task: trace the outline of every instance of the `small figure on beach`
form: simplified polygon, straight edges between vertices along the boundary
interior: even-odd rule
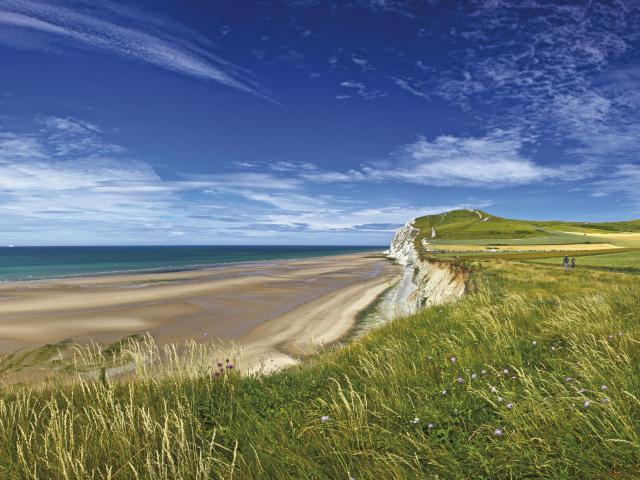
[[[576,264],[576,260],[575,255],[573,258],[572,256],[571,263],[571,268],[572,270],[575,269]]]
[[[563,259],[564,269],[567,270],[568,270],[569,266],[569,259],[568,255],[565,255]]]

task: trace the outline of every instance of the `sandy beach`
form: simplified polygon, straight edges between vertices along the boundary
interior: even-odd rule
[[[296,357],[315,352],[320,346],[337,341],[353,328],[356,316],[399,278],[402,270],[377,254],[352,254],[299,260],[283,260],[230,265],[190,271],[104,276],[0,284],[0,353],[13,353],[63,341],[109,343],[129,335],[150,333],[158,344],[181,343],[191,339],[201,342],[220,341],[226,345],[234,344],[241,353],[238,363],[244,370],[270,369],[293,363]]]

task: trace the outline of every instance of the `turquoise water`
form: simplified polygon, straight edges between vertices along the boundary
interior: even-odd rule
[[[117,247],[0,247],[0,281],[23,280],[129,272],[171,271],[198,268],[226,263],[326,256],[371,251],[381,251],[388,247],[294,246],[127,246]]]

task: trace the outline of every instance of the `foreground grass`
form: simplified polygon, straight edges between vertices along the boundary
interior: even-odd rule
[[[322,479],[453,478],[636,478],[640,462],[640,323],[640,293],[637,276],[594,270],[579,270],[566,274],[554,267],[498,262],[474,263],[469,295],[454,305],[433,308],[375,330],[342,349],[319,356],[312,365],[261,377],[243,378],[223,364],[220,376],[217,354],[211,347],[191,345],[181,356],[170,349],[162,354],[149,342],[134,342],[116,353],[136,367],[136,375],[115,383],[102,378],[79,380],[66,387],[51,385],[35,389],[7,387],[0,393],[0,478],[103,478],[188,479],[209,478]],[[79,363],[108,362],[98,351],[79,350]]]

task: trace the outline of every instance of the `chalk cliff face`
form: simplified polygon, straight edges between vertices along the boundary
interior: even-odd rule
[[[453,301],[461,297],[464,293],[466,286],[466,273],[455,268],[450,262],[421,259],[415,247],[415,239],[419,231],[414,225],[416,220],[411,220],[397,231],[390,245],[389,256],[397,261],[407,269],[413,269],[413,274],[405,275],[413,284],[410,289],[405,285],[400,285],[398,290],[408,292],[401,299],[400,311],[413,312],[427,306],[436,305]]]
[[[413,265],[418,258],[414,245],[414,239],[420,231],[414,227],[414,220],[411,220],[397,230],[391,242],[389,252],[389,256],[397,261],[404,266],[408,266]]]

